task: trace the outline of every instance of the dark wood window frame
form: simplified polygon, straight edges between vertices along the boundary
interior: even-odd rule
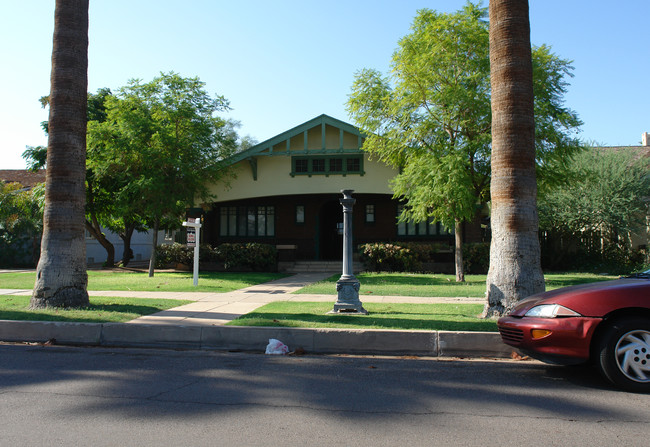
[[[433,221],[433,219],[429,219],[424,222],[415,222],[411,221],[403,222],[399,222],[399,217],[403,208],[399,205],[397,212],[397,235],[400,237],[411,237],[434,236],[449,236],[454,234],[454,229],[446,229],[441,223]]]
[[[243,237],[266,238],[275,236],[275,207],[263,205],[247,205],[245,206],[222,206],[219,211],[220,219],[219,233],[220,237]]]
[[[359,175],[363,176],[365,173],[363,169],[363,154],[357,154],[353,155],[322,155],[292,156],[292,167],[291,176],[302,175],[312,176],[313,175],[340,175],[344,176],[349,175]]]

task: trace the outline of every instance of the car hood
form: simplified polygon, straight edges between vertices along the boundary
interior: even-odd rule
[[[622,279],[571,286],[537,294],[526,298],[516,305],[509,314],[513,316],[523,316],[532,307],[542,304],[559,304],[575,311],[584,316],[602,317],[615,308],[624,307],[650,307],[650,279],[623,278]]]

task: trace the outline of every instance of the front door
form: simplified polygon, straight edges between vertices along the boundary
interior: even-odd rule
[[[319,238],[320,260],[342,260],[343,230],[343,216],[342,207],[338,200],[333,200],[324,203],[321,208],[319,218]]]

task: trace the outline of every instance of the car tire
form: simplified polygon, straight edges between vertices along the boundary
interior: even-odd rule
[[[617,319],[609,324],[599,339],[597,365],[604,376],[615,385],[628,391],[639,392],[650,392],[650,319],[635,317]]]

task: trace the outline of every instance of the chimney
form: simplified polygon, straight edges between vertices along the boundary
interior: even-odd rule
[[[650,146],[650,136],[648,132],[644,132],[642,135],[642,146]]]

